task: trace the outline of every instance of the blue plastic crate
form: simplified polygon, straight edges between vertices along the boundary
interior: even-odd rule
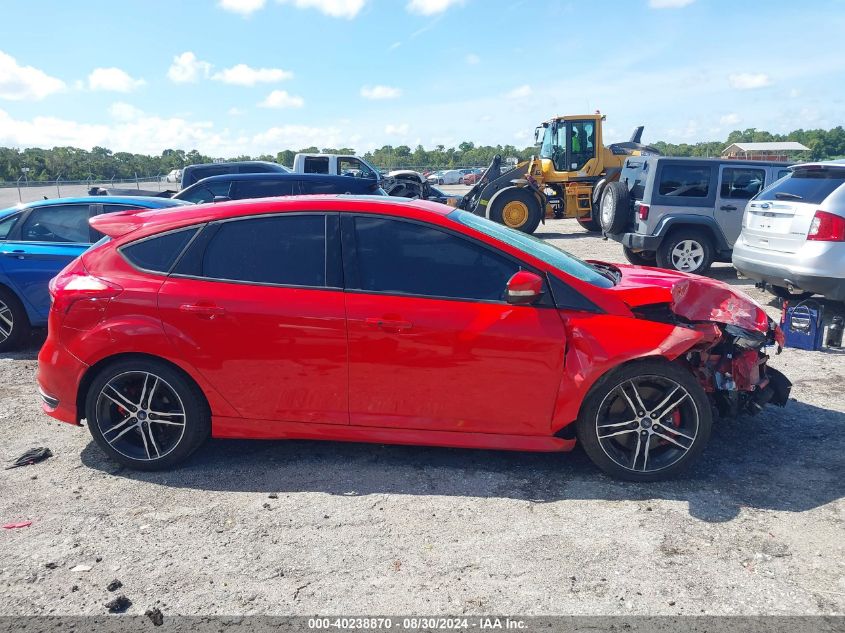
[[[785,346],[795,348],[807,350],[818,350],[822,349],[823,333],[823,307],[815,301],[803,301],[793,306],[786,305],[783,314],[781,326],[785,336]]]

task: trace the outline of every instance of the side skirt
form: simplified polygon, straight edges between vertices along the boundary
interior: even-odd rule
[[[461,432],[373,427],[260,420],[214,416],[212,420],[212,438],[264,439],[300,439],[430,446],[537,452],[564,452],[573,450],[576,440],[550,436],[530,436]]]

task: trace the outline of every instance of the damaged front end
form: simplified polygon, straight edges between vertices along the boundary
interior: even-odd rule
[[[702,386],[721,416],[733,416],[759,413],[766,404],[784,406],[788,401],[792,384],[782,373],[768,366],[769,350],[774,349],[779,355],[784,343],[783,334],[779,326],[767,316],[763,308],[749,297],[716,280],[685,275],[676,277],[664,276],[665,288],[670,294],[669,301],[630,306],[638,318],[669,323],[701,332],[702,338],[678,360],[687,365]],[[641,296],[635,284],[630,284],[631,298]]]

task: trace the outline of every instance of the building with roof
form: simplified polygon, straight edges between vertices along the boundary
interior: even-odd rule
[[[809,148],[800,143],[792,141],[782,142],[761,142],[733,143],[722,151],[722,158],[740,160],[787,161],[792,160],[790,153],[809,151]]]

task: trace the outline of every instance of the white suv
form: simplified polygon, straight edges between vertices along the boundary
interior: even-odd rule
[[[792,168],[790,174],[760,192],[746,207],[741,235],[733,247],[733,265],[743,275],[769,287],[777,296],[786,297],[800,295],[819,294],[834,300],[845,301],[845,159],[797,165]]]

